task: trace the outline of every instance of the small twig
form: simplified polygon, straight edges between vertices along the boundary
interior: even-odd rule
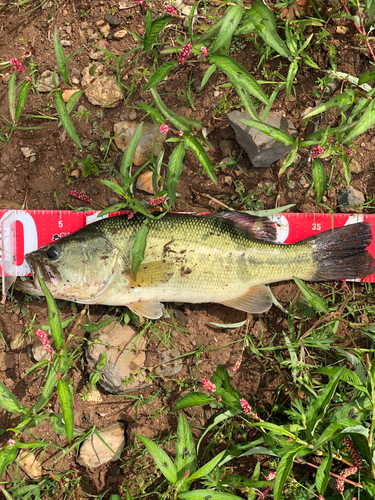
[[[358,32],[366,37],[366,43],[372,58],[375,63],[375,55],[369,42],[367,34],[359,27],[357,23],[353,20],[353,22]],[[340,0],[340,2],[343,7],[347,13],[347,14],[351,15],[347,7],[344,3],[343,0]]]
[[[331,476],[332,476],[340,480],[348,483],[359,488],[364,489],[364,487],[359,483],[357,483],[334,473],[330,472],[329,472]],[[314,468],[318,469],[319,467],[312,463],[305,461],[302,462]]]
[[[192,190],[194,193],[200,196],[202,196],[209,199],[215,203],[229,210],[230,210],[230,207],[226,205],[210,195],[205,193],[200,193],[194,190]]]
[[[26,206],[26,203],[29,191],[29,184],[27,180],[26,179],[26,184],[25,195],[23,203],[21,207],[22,210],[24,210]]]

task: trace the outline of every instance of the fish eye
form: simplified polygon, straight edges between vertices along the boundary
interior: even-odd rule
[[[46,255],[49,259],[54,260],[59,256],[59,249],[57,246],[53,245],[46,251]]]

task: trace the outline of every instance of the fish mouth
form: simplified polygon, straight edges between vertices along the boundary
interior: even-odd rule
[[[51,262],[46,260],[44,256],[38,255],[38,252],[34,252],[26,255],[25,259],[31,269],[34,286],[40,291],[40,287],[38,277],[40,277],[47,286],[52,286],[57,287],[61,280],[61,276],[56,266]]]

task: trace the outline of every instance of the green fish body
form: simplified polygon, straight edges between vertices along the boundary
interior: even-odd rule
[[[247,312],[258,313],[268,310],[272,304],[272,296],[266,284],[290,279],[296,277],[306,280],[325,280],[363,277],[374,273],[373,257],[364,249],[372,242],[371,227],[368,223],[360,223],[325,232],[291,245],[275,244],[276,232],[274,224],[270,220],[235,212],[226,212],[217,215],[199,216],[184,214],[166,214],[163,218],[147,220],[148,234],[144,258],[134,278],[132,270],[132,248],[137,234],[146,219],[140,213],[129,219],[127,215],[102,219],[53,244],[45,246],[25,257],[33,271],[34,285],[24,282],[18,288],[40,294],[38,275],[44,280],[54,297],[87,304],[125,305],[138,314],[150,318],[162,317],[163,310],[162,302],[219,303]]]

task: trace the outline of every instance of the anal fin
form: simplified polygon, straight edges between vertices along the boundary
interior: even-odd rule
[[[136,302],[126,305],[131,311],[140,316],[150,319],[157,319],[163,316],[164,307],[162,303],[156,300],[151,300],[145,301]]]
[[[262,313],[270,309],[272,305],[272,296],[271,292],[267,286],[263,285],[257,285],[252,287],[243,295],[234,299],[221,303],[224,305],[242,311],[249,313]]]

